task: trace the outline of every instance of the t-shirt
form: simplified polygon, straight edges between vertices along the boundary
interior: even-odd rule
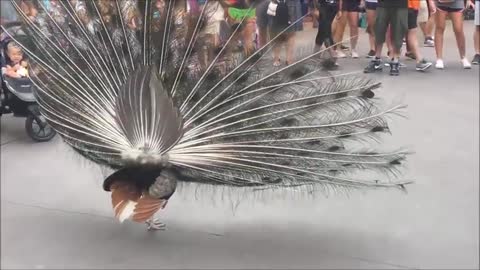
[[[408,8],[410,9],[419,10],[420,6],[420,1],[423,1],[421,0],[408,0]]]
[[[438,7],[444,7],[456,9],[463,9],[465,6],[464,0],[454,0],[451,2],[443,2],[443,3],[437,0],[435,2],[435,3],[437,6]]]
[[[389,7],[400,8],[408,8],[408,0],[378,0],[378,6],[381,7],[386,7],[391,8]]]

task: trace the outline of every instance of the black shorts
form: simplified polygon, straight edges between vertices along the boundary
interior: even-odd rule
[[[342,11],[351,12],[359,12],[360,10],[359,8],[360,4],[360,0],[343,0],[341,9]]]
[[[419,11],[414,9],[410,9],[409,7],[408,12],[408,30],[409,30],[417,28],[417,19]]]
[[[437,10],[438,9],[442,11],[450,13],[457,12],[463,12],[464,8],[454,8],[441,6],[437,6]]]
[[[372,2],[365,2],[365,8],[368,10],[376,10],[378,3]]]
[[[397,50],[401,49],[403,43],[403,39],[408,31],[408,8],[387,8],[378,6],[376,15],[377,13],[375,24],[375,37],[377,45],[380,45],[384,43],[386,39],[386,33],[389,26],[390,26],[393,45]]]

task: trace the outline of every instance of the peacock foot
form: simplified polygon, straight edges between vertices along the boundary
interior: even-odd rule
[[[150,219],[145,222],[147,226],[147,230],[149,231],[160,230],[164,230],[166,229],[166,225],[158,220],[159,219]]]

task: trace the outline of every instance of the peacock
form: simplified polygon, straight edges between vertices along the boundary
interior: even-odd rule
[[[208,26],[208,7],[216,1],[208,1],[200,6],[187,0],[26,0],[20,1],[11,0],[23,23],[23,29],[32,42],[19,44],[29,57],[33,67],[31,77],[36,87],[35,94],[42,113],[49,123],[75,152],[98,165],[107,167],[115,171],[103,181],[103,190],[110,192],[114,215],[121,222],[127,220],[147,224],[148,230],[161,230],[166,226],[153,216],[166,206],[180,182],[248,190],[285,190],[309,187],[317,192],[346,191],[375,188],[395,188],[403,190],[413,181],[401,179],[401,171],[410,151],[401,148],[391,151],[380,151],[375,148],[383,134],[389,133],[390,116],[401,115],[405,104],[389,105],[375,94],[381,83],[353,74],[330,73],[321,56],[323,51],[299,49],[296,62],[278,67],[272,66],[272,45],[279,41],[283,32],[270,38],[268,43],[250,53],[238,49],[237,37],[245,22],[241,21],[232,26],[225,42],[214,48],[204,31]],[[255,1],[247,1],[251,9],[255,8]],[[291,23],[284,31],[296,23],[301,23],[301,19]],[[228,6],[230,1],[219,1]]]

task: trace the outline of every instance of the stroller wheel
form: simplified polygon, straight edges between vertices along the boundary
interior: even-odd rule
[[[29,137],[30,137],[35,141],[39,142],[43,142],[50,141],[56,134],[55,130],[47,123],[43,123],[43,127],[42,129],[42,124],[37,122],[37,121],[33,115],[29,115],[25,121],[25,125],[26,131]]]

